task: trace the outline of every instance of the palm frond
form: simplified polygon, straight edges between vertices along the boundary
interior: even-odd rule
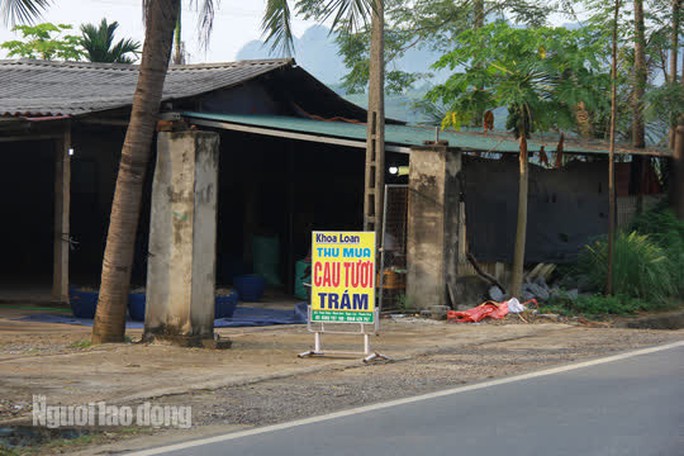
[[[199,32],[201,46],[205,49],[208,47],[209,41],[213,28],[213,24],[216,10],[220,4],[220,0],[203,0],[200,6],[200,0],[192,0],[191,3],[199,12],[198,30]]]
[[[375,8],[375,2],[372,0],[329,0],[323,7],[323,21],[327,20],[334,15],[331,29],[334,30],[341,28],[347,28],[352,29],[368,25],[370,19]]]
[[[43,11],[47,9],[50,4],[50,0],[0,0],[2,5],[2,13],[5,23],[13,26],[18,23],[25,23],[32,24],[34,20],[40,18]]]
[[[288,2],[287,0],[268,0],[264,16],[261,27],[266,43],[271,43],[271,52],[280,51],[281,54],[291,56],[294,54],[294,38],[291,26],[291,14]]]
[[[130,58],[127,54],[139,55],[141,44],[131,39],[121,39],[116,45],[112,46],[114,41],[114,36],[119,24],[115,21],[110,24],[103,18],[98,27],[92,24],[85,24],[81,26],[81,43],[85,50],[89,61],[93,62],[114,63],[133,63],[134,59]]]
[[[120,63],[125,63],[129,64],[134,62],[134,60],[126,54],[132,54],[137,57],[140,53],[140,49],[141,47],[140,43],[131,39],[122,39],[112,48],[111,53],[114,58],[113,62]]]

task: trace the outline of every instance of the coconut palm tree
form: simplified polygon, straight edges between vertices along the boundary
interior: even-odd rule
[[[174,33],[180,8],[180,0],[145,0],[146,31],[139,76],[133,103],[129,125],[123,147],[112,207],[102,269],[100,293],[92,336],[92,343],[123,342],[125,332],[125,319],[131,272],[134,256],[134,247],[140,212],[143,183],[151,153],[152,141],[162,94],[165,77],[167,73],[170,59]],[[214,14],[214,0],[204,0],[200,12],[200,27],[206,40],[211,31]]]
[[[140,42],[129,39],[121,39],[113,46],[115,32],[119,25],[115,20],[110,25],[104,17],[99,25],[89,24],[85,24],[81,26],[82,38],[82,45],[85,49],[88,60],[92,62],[115,63],[123,63],[128,64],[133,63],[135,58],[139,55],[141,46]],[[130,58],[129,54],[133,54],[134,58]]]
[[[151,154],[152,141],[171,52],[173,33],[181,0],[146,0],[145,5],[146,29],[138,80],[133,102],[129,124],[123,146],[112,207],[102,268],[100,291],[92,335],[92,343],[124,342],[125,322],[131,271],[134,258],[134,247],[140,212],[143,184]]]

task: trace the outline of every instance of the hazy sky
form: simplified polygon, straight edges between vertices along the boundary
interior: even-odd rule
[[[190,63],[225,61],[232,61],[241,47],[250,40],[259,39],[261,35],[260,26],[265,0],[221,0],[219,8],[215,17],[214,28],[208,50],[206,52],[200,49],[197,30],[197,15],[190,6],[190,1],[183,0],[183,38],[190,56]],[[83,23],[99,23],[104,16],[109,22],[118,21],[120,25],[117,33],[117,37],[132,37],[141,41],[144,37],[141,0],[56,0],[44,16],[42,21],[47,22],[70,24],[76,29]],[[0,43],[14,38],[18,36],[11,32],[10,26],[0,23]],[[294,20],[293,25],[295,34],[299,36],[314,23],[298,20]],[[6,53],[0,50],[0,57],[6,58]]]
[[[201,49],[198,41],[197,24],[197,14],[190,6],[190,0],[183,0],[183,36],[189,56],[189,63],[233,61],[241,47],[246,43],[261,37],[260,24],[266,0],[220,0],[220,5],[215,17],[214,28],[207,52]],[[142,0],[53,0],[53,4],[42,18],[42,22],[49,22],[73,25],[77,33],[80,25],[84,23],[99,23],[104,16],[109,22],[118,21],[120,25],[116,37],[132,37],[142,42],[144,35],[142,23]],[[315,23],[294,19],[293,26],[295,35],[300,36]],[[9,40],[17,38],[8,25],[0,22],[0,43]],[[568,19],[552,17],[552,22],[560,24]],[[0,58],[6,58],[6,52],[0,49]]]

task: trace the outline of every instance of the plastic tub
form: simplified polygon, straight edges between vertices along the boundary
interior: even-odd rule
[[[76,289],[69,289],[69,300],[73,315],[78,318],[94,319],[98,300],[98,292],[90,291],[84,291]]]
[[[144,293],[130,293],[128,300],[128,310],[130,318],[135,321],[145,321],[145,308],[146,298]]]
[[[215,301],[215,319],[226,318],[232,318],[238,303],[238,295],[234,290],[230,294],[222,296],[216,296]]]
[[[246,275],[242,275],[234,277],[234,285],[239,297],[243,301],[252,302],[256,302],[260,301],[263,295],[265,287],[265,279],[261,276],[257,274],[250,274]]]

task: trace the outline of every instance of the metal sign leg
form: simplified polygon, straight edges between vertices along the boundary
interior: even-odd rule
[[[298,357],[301,358],[324,354],[322,349],[321,332],[314,332],[314,349],[299,354]]]
[[[362,362],[367,363],[374,361],[379,360],[391,361],[391,358],[385,355],[381,354],[377,352],[371,352],[370,335],[368,334],[364,334],[364,354],[366,355]]]

